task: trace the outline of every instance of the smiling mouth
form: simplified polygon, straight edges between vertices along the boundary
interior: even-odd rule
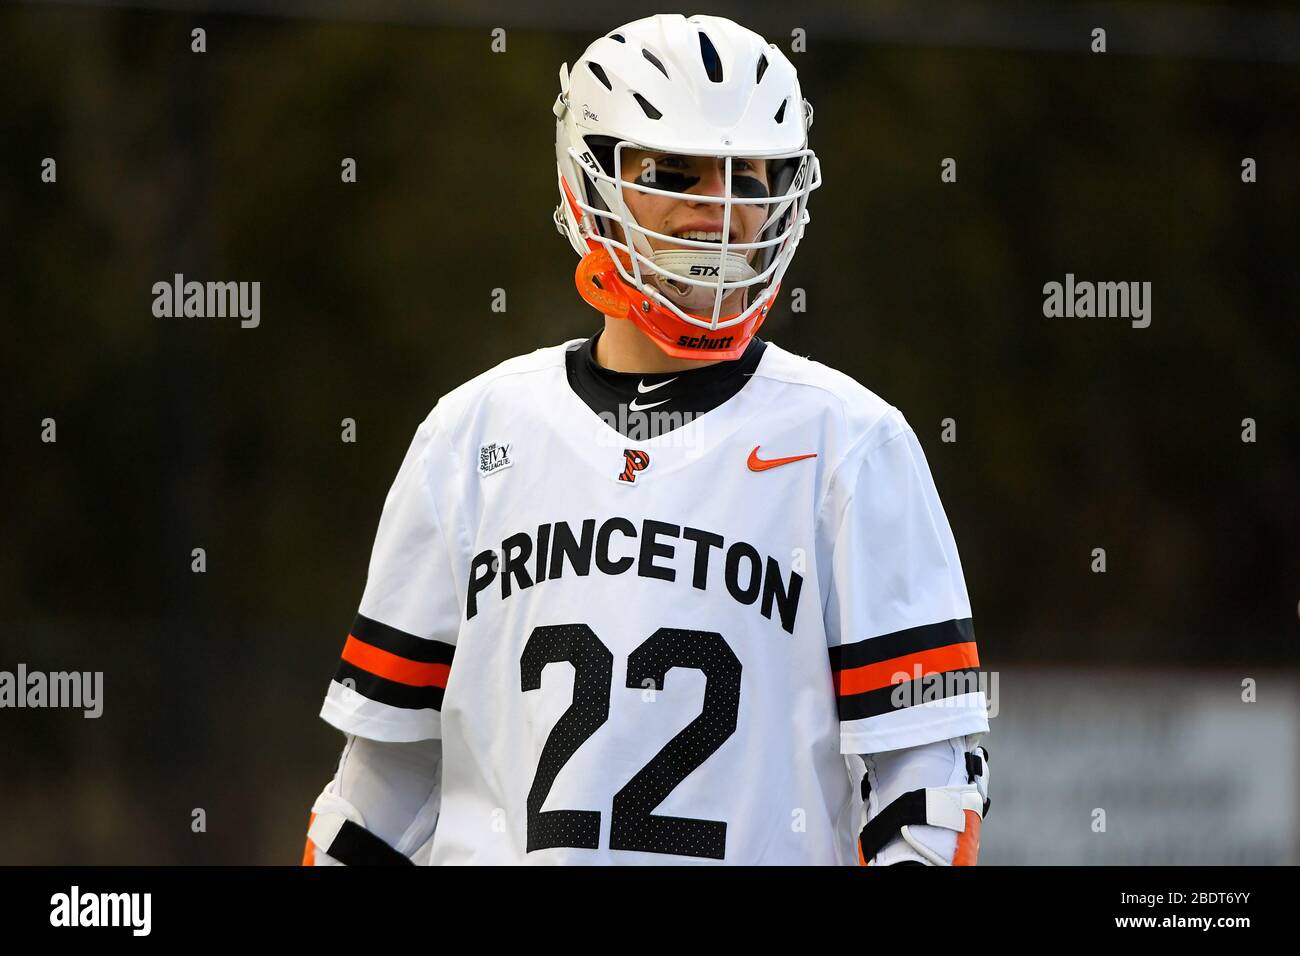
[[[721,244],[722,240],[722,235],[721,231],[709,231],[692,229],[679,231],[673,234],[675,238],[708,242]],[[736,234],[732,233],[728,242],[735,242],[738,238]]]

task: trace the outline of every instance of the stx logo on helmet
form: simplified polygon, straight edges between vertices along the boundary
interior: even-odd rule
[[[790,190],[790,192],[797,192],[802,189],[807,165],[801,162],[796,171]]]
[[[642,450],[632,449],[624,449],[625,463],[624,469],[619,476],[619,480],[630,483],[635,481],[636,473],[644,470],[650,465],[650,457],[648,453]]]
[[[721,267],[715,265],[701,265],[697,264],[690,267],[689,272],[691,276],[718,276]]]

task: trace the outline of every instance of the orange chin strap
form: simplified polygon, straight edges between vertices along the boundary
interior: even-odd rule
[[[630,318],[631,305],[623,291],[617,273],[607,252],[602,249],[588,254],[580,260],[575,275],[576,286],[583,299],[603,314],[616,318]]]
[[[765,319],[765,309],[759,309],[743,323],[714,331],[692,325],[627,284],[619,274],[609,254],[602,246],[594,249],[580,260],[575,275],[575,283],[582,298],[604,315],[631,320],[665,353],[675,358],[733,360],[741,356]],[[620,253],[625,268],[630,268],[628,258]],[[720,317],[720,322],[734,318],[736,314]],[[780,285],[773,289],[773,301]]]

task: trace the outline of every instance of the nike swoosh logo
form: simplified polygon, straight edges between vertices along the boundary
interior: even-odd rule
[[[649,409],[668,402],[672,399],[665,399],[657,402],[645,404],[638,404],[638,399],[633,398],[629,405],[630,410],[637,411]]]
[[[646,386],[643,381],[639,381],[637,388],[639,394],[644,394],[652,391],[670,383],[675,380],[675,377],[653,385]]]
[[[817,457],[816,453],[812,453],[765,460],[758,457],[759,446],[755,446],[749,455],[747,463],[750,470],[759,472],[804,459]]]

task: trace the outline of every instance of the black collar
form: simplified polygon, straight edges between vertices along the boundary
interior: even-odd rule
[[[737,359],[677,372],[639,373],[613,371],[598,364],[594,357],[595,345],[600,335],[599,331],[579,346],[566,352],[566,367],[568,380],[575,393],[595,412],[626,437],[641,440],[668,432],[721,405],[740,391],[758,366],[767,343],[757,337],[753,338],[742,355]]]

